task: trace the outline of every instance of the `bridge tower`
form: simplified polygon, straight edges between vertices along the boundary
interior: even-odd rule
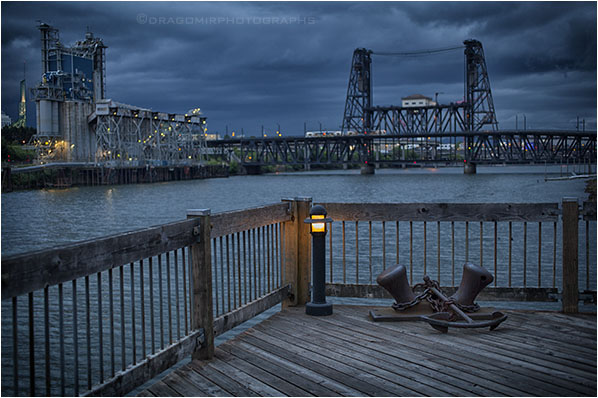
[[[371,57],[372,51],[364,48],[359,48],[354,51],[351,68],[343,120],[342,127],[342,132],[354,131],[360,134],[367,134],[372,125],[372,115],[370,109],[372,105],[371,68]]]
[[[465,47],[465,99],[466,105],[464,109],[464,122],[465,130],[470,132],[479,131],[485,129],[489,126],[490,130],[497,131],[498,127],[486,65],[482,44],[477,40],[470,39],[464,41]],[[475,146],[474,138],[468,137],[464,141],[465,161],[465,165],[464,170],[465,174],[476,174],[476,164],[471,162],[472,151]]]
[[[465,99],[466,103],[465,114],[465,125],[467,131],[477,131],[481,130],[488,125],[492,131],[497,131],[498,127],[487,70],[482,44],[477,40],[470,39],[464,41],[465,47]]]

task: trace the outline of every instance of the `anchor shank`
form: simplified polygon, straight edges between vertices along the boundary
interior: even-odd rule
[[[473,320],[466,314],[454,304],[450,304],[449,307],[463,319],[468,323],[473,323]],[[450,300],[444,295],[444,294],[434,287],[430,287],[430,291],[432,292],[443,301],[446,302]]]

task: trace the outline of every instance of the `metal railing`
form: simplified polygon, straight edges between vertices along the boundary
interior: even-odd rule
[[[328,214],[334,221],[328,234],[327,265],[328,295],[367,297],[388,297],[375,281],[377,275],[390,266],[401,264],[406,267],[411,285],[421,282],[426,274],[437,280],[450,293],[459,285],[463,264],[470,261],[483,266],[493,272],[494,282],[482,293],[486,298],[533,301],[556,300],[559,290],[563,285],[563,221],[563,206],[557,203],[518,204],[512,203],[465,204],[455,203],[421,204],[359,203],[319,203],[328,210]],[[590,250],[590,242],[596,242],[595,211],[587,204],[581,209],[578,229],[580,261],[578,281],[587,290],[596,290],[595,277],[596,252]]]
[[[282,286],[282,223],[290,219],[288,202],[251,209],[197,217],[190,215],[188,220],[2,259],[2,395],[122,395],[183,359],[213,344],[212,338],[286,298],[287,288]],[[201,261],[201,248],[207,240],[209,247],[207,261]],[[213,286],[214,295],[203,296],[197,291]],[[200,230],[208,231],[209,239],[201,241]],[[200,276],[213,273],[209,284]]]

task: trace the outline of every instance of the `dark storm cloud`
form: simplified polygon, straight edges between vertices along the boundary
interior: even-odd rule
[[[358,46],[380,51],[404,51],[454,46],[471,37],[483,42],[500,127],[513,128],[516,113],[525,113],[530,126],[565,129],[580,114],[593,129],[596,124],[596,3],[435,2],[365,3],[188,3],[127,2],[61,3],[2,2],[2,109],[14,118],[17,112],[18,82],[22,77],[22,61],[27,60],[27,84],[32,88],[40,79],[39,35],[35,20],[42,20],[60,29],[61,40],[67,45],[83,38],[87,26],[107,44],[107,96],[117,101],[168,112],[184,112],[199,105],[208,117],[210,129],[220,131],[244,128],[246,133],[255,134],[263,125],[271,131],[279,122],[285,131],[301,133],[304,120],[314,130],[321,122],[326,128],[337,129],[341,122],[352,52]],[[433,96],[438,91],[441,103],[463,98],[463,52],[459,50],[428,57],[404,58],[373,56],[374,104],[399,104],[401,96],[417,93]],[[28,107],[30,124],[34,119],[34,105]]]

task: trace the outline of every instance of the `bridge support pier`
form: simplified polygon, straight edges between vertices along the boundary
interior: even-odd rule
[[[263,172],[260,166],[258,165],[247,165],[243,166],[245,167],[247,175],[259,175],[263,174]]]
[[[361,164],[361,169],[360,173],[363,175],[371,175],[375,174],[375,166],[372,164],[363,164],[362,166]]]
[[[466,162],[464,166],[464,174],[476,174],[476,164],[471,162]]]

